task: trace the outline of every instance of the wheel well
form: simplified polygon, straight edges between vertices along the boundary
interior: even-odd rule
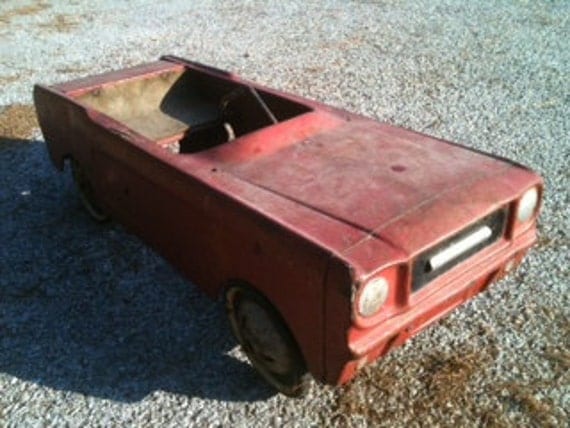
[[[303,359],[303,363],[307,368],[306,358],[301,347],[300,348],[299,342],[295,336],[287,320],[282,314],[277,305],[272,301],[260,290],[249,282],[241,279],[231,279],[222,284],[220,288],[220,296],[226,304],[226,296],[230,289],[234,287],[240,287],[248,290],[258,296],[276,315],[283,325],[291,339],[294,343],[299,353]]]
[[[66,154],[61,157],[61,161],[60,162],[61,166],[60,170],[62,171],[66,171],[70,166],[70,162],[73,160],[73,156],[70,154]]]

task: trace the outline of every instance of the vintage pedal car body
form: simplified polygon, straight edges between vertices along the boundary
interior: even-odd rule
[[[306,372],[326,383],[341,384],[353,378],[359,368],[388,352],[483,289],[521,261],[524,254],[536,239],[536,219],[543,190],[541,177],[514,162],[257,85],[226,72],[168,55],[152,63],[52,86],[36,85],[34,95],[39,120],[53,163],[61,170],[69,159],[82,200],[92,216],[101,221],[109,215],[144,240],[210,296],[224,295],[233,331],[255,367],[276,389],[295,396],[305,389]]]

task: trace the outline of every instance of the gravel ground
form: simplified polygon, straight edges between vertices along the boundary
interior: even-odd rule
[[[562,0],[472,2],[447,0],[418,0],[287,2],[227,2],[174,0],[169,2],[92,0],[88,2],[3,0],[0,5],[0,338],[0,426],[368,426],[566,426],[570,410],[569,236],[570,140],[570,2]],[[291,400],[272,393],[252,371],[230,335],[220,302],[210,301],[177,275],[166,263],[117,225],[94,225],[81,208],[68,175],[57,175],[47,160],[43,140],[32,118],[31,91],[33,82],[51,83],[152,60],[168,52],[234,71],[256,81],[517,160],[542,173],[547,187],[540,227],[540,242],[517,272],[368,369],[348,387],[338,389],[314,384],[305,400]]]

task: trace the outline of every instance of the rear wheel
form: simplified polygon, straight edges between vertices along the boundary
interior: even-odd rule
[[[98,222],[103,222],[109,219],[109,215],[101,209],[96,199],[94,190],[89,179],[80,165],[76,160],[71,159],[71,166],[72,176],[79,194],[80,199],[83,205],[91,217]]]
[[[297,397],[302,395],[307,391],[310,379],[301,353],[297,344],[282,318],[267,299],[257,292],[247,286],[237,285],[230,288],[226,293],[226,307],[230,323],[235,336],[254,367],[265,380],[280,392],[288,396]]]

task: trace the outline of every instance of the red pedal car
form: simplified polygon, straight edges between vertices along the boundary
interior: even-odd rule
[[[255,368],[273,386],[287,395],[299,395],[307,388],[308,372],[319,381],[340,385],[353,378],[360,368],[380,357],[479,292],[517,265],[536,240],[536,221],[544,185],[539,175],[514,162],[254,84],[227,72],[168,55],[152,63],[52,86],[35,86],[34,95],[39,120],[52,161],[60,171],[68,160],[84,206],[97,221],[111,217],[149,244],[211,297],[224,295],[232,330]]]

